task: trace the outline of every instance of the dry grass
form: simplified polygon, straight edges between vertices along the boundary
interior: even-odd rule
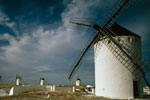
[[[0,88],[10,88],[14,86],[17,86],[15,85],[0,85]]]
[[[103,98],[92,96],[87,96],[80,93],[76,93],[60,92],[54,92],[42,91],[38,91],[36,92],[32,92],[26,93],[19,95],[10,96],[0,97],[0,100],[110,100],[112,99]],[[48,97],[47,99],[48,95],[50,95],[49,99]]]

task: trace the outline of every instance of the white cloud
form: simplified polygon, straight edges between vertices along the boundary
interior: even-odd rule
[[[3,33],[3,35],[0,35],[0,40],[10,40],[14,38],[14,36],[13,38],[10,34],[9,36],[9,33]]]
[[[4,13],[0,11],[0,24],[4,23],[10,20]]]
[[[19,73],[26,76],[26,78],[30,79],[30,81],[35,83],[35,79],[42,74],[43,76],[50,77],[57,81],[62,82],[66,82],[67,80],[66,74],[68,70],[74,62],[74,60],[78,57],[79,53],[84,46],[92,35],[92,33],[88,34],[90,33],[82,34],[81,32],[68,29],[66,29],[66,25],[67,25],[70,18],[75,17],[88,17],[86,16],[92,17],[93,13],[97,13],[98,12],[94,12],[97,7],[101,5],[103,5],[108,2],[101,2],[101,0],[73,0],[67,7],[65,11],[61,14],[63,24],[57,28],[52,30],[45,29],[45,25],[40,25],[40,27],[31,31],[30,34],[23,33],[23,35],[16,38],[14,38],[8,34],[0,35],[0,39],[5,39],[9,41],[10,45],[2,47],[1,48],[4,52],[4,54],[0,56],[0,65],[3,66],[0,71],[2,73],[5,75],[8,74],[15,74]],[[10,20],[6,15],[1,12],[2,16],[0,20],[5,19],[4,23],[0,23],[1,24],[5,24],[10,27],[14,27],[15,23],[14,22],[8,23]],[[89,76],[94,75],[92,74],[89,69],[89,73],[87,72]],[[24,24],[19,24],[22,25]]]
[[[51,71],[55,69],[58,69],[62,67],[71,67],[68,65],[70,65],[74,62],[69,62],[72,55],[69,55],[75,51],[77,51],[84,45],[80,43],[83,41],[85,41],[85,38],[81,36],[83,35],[78,34],[74,34],[67,31],[62,28],[61,27],[55,30],[46,30],[42,27],[40,27],[40,28],[30,34],[25,34],[17,38],[18,39],[14,38],[13,37],[6,33],[6,34],[0,36],[2,40],[3,39],[8,40],[10,43],[10,45],[2,47],[1,48],[4,52],[3,56],[0,56],[1,60],[0,58],[1,62],[3,60],[6,62],[4,63],[0,63],[2,66],[6,66],[2,68],[1,67],[1,72],[6,72],[11,74],[15,74],[19,73],[24,74],[31,75],[31,71],[35,76],[32,77],[37,77],[39,73],[44,74],[41,72],[46,71]],[[12,69],[13,67],[13,70],[9,70]]]
[[[16,22],[11,21],[11,19],[4,13],[0,10],[0,24],[8,27],[11,29],[12,29],[12,30],[17,36],[19,34],[16,28]]]

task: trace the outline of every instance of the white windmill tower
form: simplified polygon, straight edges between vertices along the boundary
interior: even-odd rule
[[[69,80],[78,68],[82,59],[86,56],[85,55],[91,46],[94,45],[95,71],[95,93],[97,96],[101,96],[110,98],[121,99],[126,99],[134,97],[141,97],[143,88],[142,87],[142,79],[143,77],[145,81],[148,86],[150,85],[146,79],[145,74],[142,68],[141,67],[142,62],[141,58],[141,43],[140,36],[137,35],[131,32],[115,23],[110,27],[108,27],[108,26],[119,13],[124,6],[126,5],[129,0],[124,0],[124,1],[121,5],[105,24],[101,27],[96,24],[94,25],[85,24],[80,22],[76,22],[79,20],[73,19],[70,23],[82,26],[90,27],[96,29],[98,32],[83,51],[82,54],[74,66],[69,76]]]
[[[95,65],[95,81],[96,91],[95,89],[96,95],[113,98],[120,98],[120,99],[124,98],[128,98],[136,96],[142,96],[142,75],[139,75],[139,77],[137,73],[137,77],[135,77],[135,73],[139,72],[138,71],[137,69],[133,74],[133,71],[137,68],[132,64],[131,65],[132,61],[130,59],[125,56],[125,54],[119,52],[122,52],[119,48],[115,46],[115,44],[110,41],[108,37],[103,37],[103,36],[99,39],[101,40],[96,41],[94,45]],[[133,63],[137,63],[140,67],[141,63],[141,37],[127,30],[120,26],[116,23],[115,23],[108,29],[110,30],[114,33],[115,33],[115,36],[113,36],[113,34],[111,34],[114,40],[118,40],[116,41],[120,43],[123,47],[125,42],[127,49],[136,50],[136,52],[138,55],[138,56],[133,53],[129,52],[131,51],[125,51],[132,57],[134,57],[134,61]],[[123,40],[124,43],[123,44],[122,41]],[[130,70],[127,69],[131,68],[130,69]]]
[[[45,78],[41,77],[40,80],[40,85],[45,85]]]
[[[81,81],[78,77],[76,81],[76,86],[80,86],[81,85]]]
[[[22,85],[22,79],[17,73],[16,78],[16,85]]]

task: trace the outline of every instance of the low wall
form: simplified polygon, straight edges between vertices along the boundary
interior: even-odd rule
[[[73,92],[73,87],[55,87],[55,91],[62,91],[69,92]]]
[[[11,88],[3,88],[1,89],[0,90],[0,96],[5,96],[9,95],[9,92]]]
[[[9,95],[15,95],[28,92],[33,91],[58,91],[71,92],[75,92],[75,88],[71,87],[67,87],[63,86],[59,87],[61,86],[51,85],[26,85],[22,86],[12,87],[10,90]]]
[[[51,91],[51,90],[50,86],[47,86],[43,85],[45,86],[37,85],[26,85],[24,86],[16,87],[12,87],[9,93],[9,95],[14,95],[23,93],[33,91]]]

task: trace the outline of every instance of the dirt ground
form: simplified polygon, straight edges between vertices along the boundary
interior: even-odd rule
[[[40,92],[34,92],[26,93],[19,95],[10,96],[0,97],[0,100],[112,100],[110,99],[97,97],[95,96],[87,95],[79,93],[75,93],[61,92],[42,92],[38,91]]]

